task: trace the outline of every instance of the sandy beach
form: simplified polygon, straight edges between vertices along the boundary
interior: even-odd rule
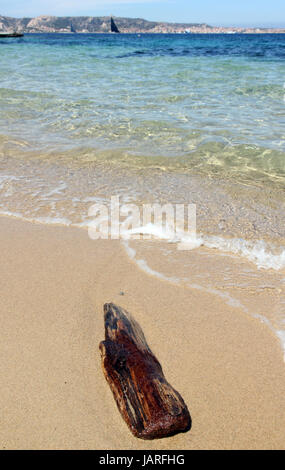
[[[263,323],[224,303],[215,295],[184,288],[156,278],[142,271],[127,256],[119,241],[91,241],[83,230],[34,224],[10,218],[0,217],[1,257],[1,326],[0,339],[1,361],[1,415],[0,440],[2,449],[285,449],[285,369],[282,352],[277,339]],[[149,345],[161,363],[167,380],[180,392],[188,406],[193,422],[191,431],[170,438],[152,441],[139,440],[132,436],[117,409],[110,390],[102,374],[98,344],[104,338],[103,307],[104,302],[114,302],[130,311],[142,327]]]

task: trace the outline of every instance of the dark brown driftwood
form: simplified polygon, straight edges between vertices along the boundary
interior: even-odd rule
[[[104,304],[105,340],[100,343],[100,347],[103,371],[112,391],[120,413],[134,435],[144,439],[152,439],[165,437],[189,430],[191,426],[191,419],[188,409],[179,393],[166,381],[160,364],[147,345],[143,332],[137,322],[131,317],[129,313],[114,304]]]

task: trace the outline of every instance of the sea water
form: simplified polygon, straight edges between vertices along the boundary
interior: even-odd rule
[[[27,34],[22,38],[0,39],[0,213],[41,223],[71,225],[87,228],[90,221],[88,210],[93,203],[108,203],[113,195],[119,196],[122,203],[196,204],[198,243],[194,250],[181,254],[171,245],[143,244],[126,250],[141,267],[154,275],[211,291],[269,323],[281,339],[285,321],[284,303],[285,271],[285,87],[285,34],[234,35],[158,34]],[[245,305],[242,293],[245,288],[274,299],[265,311],[253,312],[249,305]],[[154,259],[151,255],[153,249],[161,249],[161,267],[151,265]],[[143,227],[158,238],[166,238],[157,227]]]

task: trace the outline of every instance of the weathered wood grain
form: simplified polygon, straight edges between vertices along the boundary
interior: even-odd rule
[[[152,439],[166,437],[181,432],[185,432],[191,428],[191,419],[188,409],[179,393],[166,381],[160,364],[147,345],[142,329],[129,313],[112,303],[104,304],[105,340],[100,343],[102,366],[105,377],[111,388],[119,410],[134,436],[145,439]]]

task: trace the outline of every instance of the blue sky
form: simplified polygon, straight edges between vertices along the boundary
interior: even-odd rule
[[[109,15],[133,17],[142,17],[146,19],[158,21],[189,22],[205,22],[212,25],[233,26],[274,26],[285,27],[285,0],[279,0],[155,0],[33,0],[0,0],[0,15],[22,17],[38,16],[43,14],[61,16],[89,15],[94,16]]]

